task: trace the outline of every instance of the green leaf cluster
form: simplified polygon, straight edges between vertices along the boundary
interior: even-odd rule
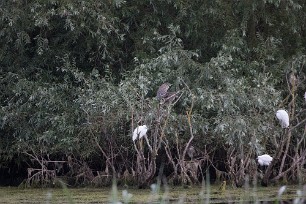
[[[172,84],[171,90],[179,90],[182,95],[171,111],[167,123],[166,134],[171,144],[176,144],[176,134],[180,135],[180,145],[186,144],[191,135],[186,115],[194,100],[193,114],[191,120],[193,126],[194,144],[199,151],[209,146],[212,155],[221,149],[223,154],[222,159],[226,167],[227,149],[234,149],[236,155],[247,154],[256,155],[266,153],[275,154],[277,147],[273,139],[281,137],[281,130],[275,119],[275,113],[279,108],[288,109],[293,126],[305,119],[303,95],[305,91],[306,3],[301,0],[288,1],[268,0],[230,1],[226,0],[208,1],[165,0],[149,1],[133,0],[129,1],[69,0],[36,0],[20,1],[16,0],[0,2],[0,129],[0,168],[4,168],[12,162],[19,163],[23,160],[31,161],[30,166],[37,166],[39,160],[68,160],[68,156],[89,164],[92,168],[101,170],[113,166],[112,171],[121,173],[126,169],[132,168],[136,153],[131,138],[132,131],[138,125],[146,124],[153,128],[158,116],[157,112],[158,102],[155,97],[158,87],[166,81]],[[291,72],[297,77],[297,85],[293,96],[289,79]],[[305,131],[299,126],[293,132],[293,138],[301,138]]]

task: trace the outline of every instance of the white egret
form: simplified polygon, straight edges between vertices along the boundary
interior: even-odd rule
[[[142,138],[144,137],[149,148],[151,152],[153,151],[146,134],[148,130],[148,127],[145,125],[141,125],[143,126],[139,126],[134,130],[132,139],[134,143],[136,139],[139,139],[139,143],[141,151],[143,148],[143,142]],[[134,144],[136,149],[138,148],[136,146],[135,143]]]
[[[278,119],[282,128],[288,128],[289,126],[289,116],[287,112],[288,111],[283,110],[279,110],[276,112],[276,116]]]
[[[139,126],[134,130],[132,139],[133,139],[134,142],[136,139],[139,139],[146,135],[148,129],[146,125],[141,125],[143,126]]]
[[[306,93],[305,91],[304,96],[305,102],[306,100]]]
[[[266,154],[260,156],[258,156],[257,159],[260,166],[269,166],[273,159],[270,155]]]
[[[278,191],[278,197],[280,197],[285,191],[287,187],[286,186],[286,185],[282,186],[281,186]]]

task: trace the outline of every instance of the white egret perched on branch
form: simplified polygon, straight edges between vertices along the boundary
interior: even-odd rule
[[[152,147],[150,145],[147,137],[146,134],[148,130],[148,127],[145,125],[141,125],[143,126],[139,126],[136,128],[135,129],[133,133],[133,137],[132,138],[133,142],[135,142],[136,139],[140,140],[140,146],[141,150],[143,148],[142,143],[142,141],[141,139],[144,137],[151,152],[152,152]],[[136,143],[134,143],[135,147],[136,148],[137,148],[135,144]]]
[[[132,140],[135,141],[137,139],[139,139],[146,135],[148,129],[146,125],[141,125],[143,126],[139,126],[134,130]]]
[[[269,166],[273,159],[270,155],[266,154],[260,156],[258,156],[257,159],[260,166]]]
[[[288,111],[283,110],[279,110],[276,112],[276,116],[278,119],[282,128],[288,128],[289,126],[289,116],[287,112]]]
[[[260,173],[259,175],[262,180],[264,177],[264,174],[263,176],[262,171],[266,169],[266,167],[270,165],[273,159],[270,155],[266,154],[260,156],[259,157],[258,155],[257,160],[260,166]],[[263,184],[263,180],[262,181]]]

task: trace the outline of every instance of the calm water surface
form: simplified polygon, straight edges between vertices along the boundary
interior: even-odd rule
[[[227,187],[225,191],[221,192],[218,186],[211,186],[207,188],[199,186],[189,188],[177,187],[170,187],[153,190],[149,189],[141,189],[131,188],[127,189],[123,188],[69,188],[46,188],[24,189],[13,187],[0,187],[0,203],[7,203],[9,204],[22,203],[88,203],[92,204],[99,203],[108,203],[112,202],[131,203],[276,203],[276,201],[281,201],[278,203],[293,203],[293,200],[299,198],[302,204],[302,199],[304,199],[306,204],[306,192],[303,192],[303,187],[295,186],[287,186],[283,194],[278,198],[278,193],[281,186],[250,188],[237,188]]]

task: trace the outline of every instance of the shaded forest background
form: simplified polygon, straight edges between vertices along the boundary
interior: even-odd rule
[[[115,176],[119,184],[146,186],[153,182],[161,171],[169,184],[195,184],[209,178],[216,182],[226,180],[239,187],[248,181],[260,182],[265,185],[275,182],[306,183],[306,147],[305,143],[306,105],[304,94],[306,90],[306,2],[302,0],[218,0],[214,1],[160,0],[153,1],[145,0],[85,0],[12,0],[0,2],[0,118],[0,185],[17,185],[22,182],[28,186],[52,186],[59,177],[72,186],[88,185],[99,186],[110,185]],[[173,105],[160,105],[156,98],[156,90],[164,82],[172,83],[170,91],[179,91],[181,98]],[[139,124],[149,126],[147,136],[150,147],[145,140],[132,143],[132,132]],[[274,116],[277,109],[286,109],[290,117],[290,128],[283,130]],[[274,158],[272,164],[265,170],[261,171],[255,158],[265,152]]]

